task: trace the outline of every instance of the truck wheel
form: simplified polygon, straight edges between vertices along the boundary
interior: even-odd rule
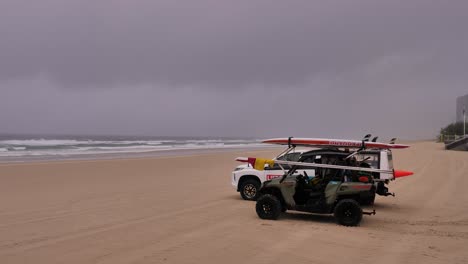
[[[374,194],[370,196],[363,199],[361,199],[360,204],[366,206],[374,205],[376,196],[375,193]]]
[[[360,204],[363,205],[374,205],[376,197],[376,186],[373,184],[370,191],[369,192],[366,198],[361,201]]]
[[[370,206],[374,205],[375,201],[375,197],[372,198],[364,199],[361,201],[361,205],[366,206]]]
[[[280,201],[276,196],[268,194],[265,194],[260,197],[257,201],[256,206],[256,211],[258,215],[261,219],[265,219],[274,220],[278,219],[282,209],[282,206]]]
[[[359,204],[359,203],[352,199],[344,199],[340,201],[339,201],[334,210],[334,215],[337,220],[339,224],[346,226],[356,226],[361,222],[362,218],[362,210]]]
[[[260,182],[256,180],[250,179],[248,179],[242,183],[240,187],[240,191],[241,197],[245,200],[256,200],[258,197],[260,185]]]

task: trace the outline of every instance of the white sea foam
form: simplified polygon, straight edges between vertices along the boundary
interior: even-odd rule
[[[153,140],[108,140],[74,139],[10,139],[6,140],[0,140],[0,157],[44,156],[67,156],[81,154],[94,154],[125,153],[140,153],[156,151],[194,149],[229,148],[259,146],[259,141],[254,140],[236,139],[222,140],[224,139],[175,139]]]
[[[0,145],[4,145],[27,146],[70,146],[84,144],[113,144],[117,145],[130,144],[143,144],[158,145],[162,144],[166,142],[174,142],[172,141],[162,141],[164,140],[159,141],[129,140],[118,141],[112,140],[107,141],[99,140],[68,140],[46,139],[29,139],[25,140],[0,140]]]

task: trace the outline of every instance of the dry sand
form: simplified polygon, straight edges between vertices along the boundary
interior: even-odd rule
[[[412,148],[395,152],[395,168],[413,170],[416,175],[393,182],[390,189],[398,194],[394,197],[378,197],[375,206],[378,215],[365,217],[360,227],[350,228],[337,225],[332,217],[319,215],[287,213],[277,221],[259,220],[254,209],[255,203],[242,200],[230,185],[230,174],[235,164],[233,157],[252,155],[270,157],[275,153],[271,150],[246,153],[230,152],[183,157],[153,158],[131,160],[58,162],[45,163],[0,165],[0,263],[81,263],[307,263],[468,263],[468,152],[454,152],[442,150],[442,145],[433,143],[415,143]]]

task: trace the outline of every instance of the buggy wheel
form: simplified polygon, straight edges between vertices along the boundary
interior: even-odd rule
[[[339,224],[346,226],[358,226],[362,219],[362,210],[359,204],[359,203],[352,199],[342,199],[344,200],[339,201],[335,207],[334,211],[334,215],[337,220]]]
[[[274,220],[278,219],[282,209],[282,206],[280,201],[276,196],[269,194],[265,194],[260,197],[257,201],[256,206],[256,211],[258,215],[261,219],[265,219]]]
[[[245,200],[256,200],[258,197],[259,191],[258,193],[260,186],[260,182],[257,180],[252,179],[248,179],[243,182],[242,183],[239,189],[240,189],[240,193],[242,198]]]

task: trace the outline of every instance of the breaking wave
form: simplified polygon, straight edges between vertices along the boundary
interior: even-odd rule
[[[241,147],[260,146],[259,140],[239,139],[170,139],[155,140],[127,139],[57,139],[35,138],[29,139],[8,139],[0,140],[0,157],[42,156],[67,156],[79,154],[98,154],[121,153],[134,153],[158,151],[182,149],[228,148]]]

